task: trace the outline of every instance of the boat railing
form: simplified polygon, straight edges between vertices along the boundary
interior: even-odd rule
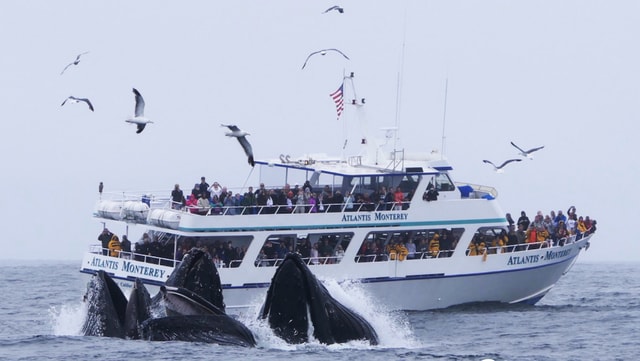
[[[308,205],[277,205],[267,206],[263,205],[245,206],[218,206],[208,207],[186,206],[182,208],[182,211],[205,216],[228,215],[280,214],[329,213],[347,213],[362,212],[385,211],[400,210],[405,210],[409,209],[410,201],[403,202],[381,203],[377,204],[371,203],[354,203],[352,208],[346,208],[347,204],[323,204],[321,208],[319,205],[314,206]]]
[[[118,251],[118,256],[110,256],[111,250],[107,248],[103,248],[100,244],[90,245],[89,252],[95,254],[102,255],[106,255],[112,257],[118,258],[138,261],[146,263],[161,265],[165,266],[174,267],[181,262],[178,260],[151,255],[125,251]]]
[[[546,248],[556,248],[575,243],[578,240],[582,237],[578,235],[572,235],[565,238],[562,238],[555,241],[549,237],[545,241],[539,242],[533,242],[514,245],[500,246],[493,247],[495,246],[486,247],[487,254],[509,253],[516,252],[526,251],[535,249]],[[469,255],[469,250],[467,250],[465,254]],[[476,255],[483,255],[481,253]]]

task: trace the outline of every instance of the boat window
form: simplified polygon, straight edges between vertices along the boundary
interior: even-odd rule
[[[239,267],[242,263],[248,247],[253,239],[253,236],[247,235],[237,236],[207,236],[193,237],[177,236],[177,246],[176,259],[180,260],[191,248],[195,247],[205,249],[212,257],[218,268],[232,267],[231,268]]]
[[[506,251],[513,251],[517,250],[515,244],[517,244],[517,240],[512,240],[511,245],[507,233],[507,229],[503,227],[479,227],[476,231],[466,250],[466,254],[469,256],[474,256],[488,254],[502,253]]]
[[[327,265],[340,263],[353,237],[353,232],[322,232],[324,233],[294,234],[286,234],[272,235],[268,236],[263,245],[259,254],[254,263],[255,267],[264,267],[279,266],[282,261],[288,252],[295,252],[299,253],[304,261],[310,265]]]
[[[435,177],[435,181],[436,189],[439,191],[454,191],[455,187],[453,183],[449,177],[447,173],[438,173]]]
[[[463,228],[438,228],[436,229],[418,229],[414,230],[389,232],[390,231],[375,231],[368,234],[360,245],[358,253],[355,258],[355,262],[372,262],[392,260],[412,260],[449,257],[453,255],[456,246],[465,229]]]

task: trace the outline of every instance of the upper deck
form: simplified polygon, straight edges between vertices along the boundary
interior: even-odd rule
[[[409,160],[403,157],[401,163],[393,162],[384,167],[364,164],[359,156],[344,161],[325,158],[321,161],[307,157],[293,161],[285,157],[278,161],[256,161],[260,186],[243,189],[222,187],[220,193],[209,193],[205,203],[178,202],[172,199],[170,190],[163,191],[166,195],[155,195],[151,192],[119,192],[101,195],[94,217],[189,232],[249,231],[275,229],[302,229],[389,226],[405,224],[415,225],[438,220],[444,222],[499,222],[505,220],[494,202],[486,202],[497,197],[496,189],[465,183],[454,183],[449,176],[450,166],[442,160],[430,161],[425,159]],[[197,183],[188,198],[196,198],[200,190]]]

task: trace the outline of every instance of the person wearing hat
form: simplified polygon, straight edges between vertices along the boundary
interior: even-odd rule
[[[122,250],[121,245],[121,244],[117,235],[113,235],[110,240],[108,246],[108,248],[110,252],[110,256],[114,257],[118,257],[121,250]]]

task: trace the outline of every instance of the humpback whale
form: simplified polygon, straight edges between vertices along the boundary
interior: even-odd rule
[[[124,328],[124,324],[127,305],[127,300],[117,284],[102,270],[96,273],[89,282],[84,299],[87,304],[87,315],[84,323],[82,329],[83,334],[89,336],[124,337],[125,333]]]
[[[308,341],[309,320],[307,315],[310,316],[313,327],[313,336],[320,342],[325,344],[342,343],[354,340],[367,340],[373,345],[378,344],[378,338],[374,329],[363,317],[352,311],[334,299],[297,254],[289,253],[276,271],[273,277],[260,313],[262,319],[267,319],[275,334],[289,343],[304,343]]]
[[[226,314],[219,274],[211,257],[202,250],[194,248],[188,252],[157,295],[152,298],[140,280],[136,280],[128,301],[118,286],[108,274],[103,271],[97,272],[89,283],[85,300],[88,304],[88,311],[82,330],[84,335],[114,337],[155,341],[190,341],[249,347],[256,346],[256,341],[251,331],[239,321]],[[259,317],[266,319],[275,334],[289,343],[308,343],[310,326],[313,326],[313,337],[323,344],[343,343],[353,340],[366,340],[373,345],[378,344],[378,337],[372,326],[361,316],[334,299],[297,254],[289,253],[275,272]]]
[[[85,300],[88,304],[86,317],[82,329],[83,335],[113,337],[157,341],[168,340],[205,342],[223,345],[233,345],[251,347],[256,345],[255,338],[248,328],[224,312],[224,305],[219,275],[211,257],[201,250],[195,248],[188,252],[180,265],[174,271],[159,293],[152,298],[140,280],[137,279],[128,301],[118,286],[108,274],[103,271],[97,272],[89,283]],[[157,309],[160,317],[154,317],[152,311]]]

